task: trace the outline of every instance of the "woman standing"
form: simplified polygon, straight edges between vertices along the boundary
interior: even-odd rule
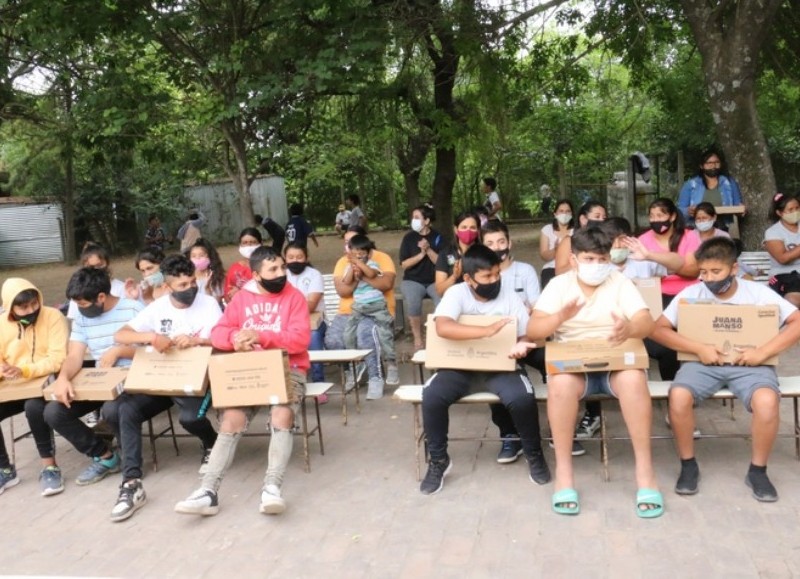
[[[422,301],[427,296],[433,301],[434,309],[438,304],[440,297],[435,288],[436,264],[442,243],[442,236],[430,226],[435,219],[435,212],[431,205],[425,203],[412,211],[411,230],[404,237],[401,243],[399,255],[401,267],[404,271],[401,289],[408,310],[409,324],[412,331],[415,351],[424,348],[422,329]]]
[[[563,239],[572,235],[574,228],[574,211],[572,203],[566,199],[561,199],[556,204],[552,222],[542,227],[539,242],[539,250],[540,256],[544,262],[541,273],[541,286],[543,289],[555,275],[555,262],[556,248]]]
[[[681,190],[679,197],[678,206],[687,225],[693,225],[697,206],[704,201],[711,203],[714,207],[742,205],[741,194],[737,183],[733,178],[722,174],[720,157],[714,150],[707,150],[701,157],[698,174],[686,181]]]
[[[800,219],[800,204],[796,198],[779,193],[774,196],[770,213],[770,219],[775,223],[766,230],[764,240],[765,248],[770,255],[770,275],[769,286],[778,293],[796,306],[800,307],[800,250],[800,233],[798,226]]]
[[[462,276],[461,257],[466,250],[479,240],[479,218],[474,212],[464,211],[457,216],[454,222],[455,241],[447,250],[439,253],[436,265],[435,284],[436,293],[440,296],[450,287],[463,281]]]

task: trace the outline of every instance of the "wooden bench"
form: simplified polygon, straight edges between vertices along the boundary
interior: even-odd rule
[[[769,279],[769,272],[771,265],[769,253],[765,251],[752,251],[750,252],[744,252],[740,255],[739,260],[758,271],[758,275],[753,276],[754,281],[765,283],[767,283]]]

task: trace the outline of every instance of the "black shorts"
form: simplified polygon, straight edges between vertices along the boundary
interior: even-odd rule
[[[770,277],[768,284],[770,288],[777,292],[779,295],[784,296],[789,293],[800,293],[800,273],[793,271],[789,273],[779,274]]]

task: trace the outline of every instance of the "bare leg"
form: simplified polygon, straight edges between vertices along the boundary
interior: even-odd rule
[[[409,316],[409,322],[412,331],[414,343],[414,348],[421,348],[423,345],[421,316]]]
[[[638,488],[658,489],[652,462],[651,445],[652,411],[652,402],[647,385],[645,374],[640,370],[623,370],[612,373],[610,380],[612,390],[619,399],[622,414],[631,439],[635,458],[636,480]],[[692,428],[689,432],[690,440],[692,435]]]
[[[567,374],[559,374],[548,377],[548,399],[547,406],[548,418],[555,448],[556,462],[556,470],[555,491],[574,487],[574,477],[572,465],[572,445],[577,417],[579,402],[585,388],[585,381],[583,375]]]
[[[779,399],[776,393],[769,388],[760,388],[754,392],[751,401],[751,408],[753,413],[752,422],[752,464],[758,466],[766,466],[776,438],[779,426]]]
[[[693,434],[695,426],[695,419],[693,407],[694,401],[692,393],[688,390],[680,386],[673,386],[669,394],[669,411],[670,423],[680,459],[689,459],[694,457],[694,441]]]

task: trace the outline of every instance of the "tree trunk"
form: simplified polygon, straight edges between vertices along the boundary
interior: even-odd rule
[[[233,125],[232,121],[224,121],[219,125],[233,155],[233,166],[227,155],[224,161],[225,169],[237,192],[242,222],[246,227],[254,223],[254,215],[251,196],[246,147],[244,136]]]
[[[454,147],[445,148],[437,146],[435,154],[436,162],[436,168],[433,185],[433,202],[437,215],[437,221],[440,233],[447,241],[452,242],[454,238],[452,223],[454,216],[452,204],[452,194],[456,176],[456,151]]]
[[[398,167],[404,177],[404,187],[409,211],[421,204],[421,193],[419,187],[419,182],[424,163],[431,145],[431,140],[427,129],[420,125],[420,131],[407,137],[405,147],[399,148],[397,153],[398,161]]]
[[[759,209],[768,206],[777,188],[767,145],[756,110],[755,84],[760,51],[781,0],[741,0],[727,5],[707,2],[703,0],[680,0],[702,57],[703,69],[709,96],[709,103],[716,129],[717,137],[725,155],[730,173],[739,183],[744,203],[752,210],[743,231],[743,240],[747,249],[757,249],[768,225],[767,212]]]
[[[73,96],[71,83],[71,79],[65,79],[63,83],[64,93],[64,104],[66,127],[63,152],[65,175],[63,216],[64,214],[64,228],[65,260],[68,265],[74,265],[77,259],[77,252],[75,234],[75,200],[74,155],[72,107]]]

